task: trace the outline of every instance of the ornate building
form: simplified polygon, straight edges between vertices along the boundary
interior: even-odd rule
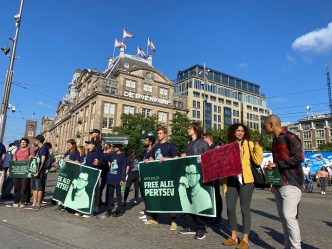
[[[170,127],[173,117],[177,111],[186,113],[186,98],[182,96],[178,96],[173,93],[174,84],[161,72],[156,69],[152,66],[152,56],[145,60],[137,56],[125,54],[125,50],[121,46],[119,56],[115,58],[110,58],[107,69],[103,72],[88,69],[76,71],[72,81],[69,85],[68,91],[62,101],[58,104],[55,118],[43,117],[41,131],[45,138],[52,143],[55,153],[61,154],[65,152],[66,148],[66,140],[74,138],[78,144],[82,144],[89,139],[89,130],[96,128],[101,130],[103,134],[107,134],[112,133],[113,127],[121,125],[121,115],[124,113],[140,113],[145,116],[156,115],[160,124]]]

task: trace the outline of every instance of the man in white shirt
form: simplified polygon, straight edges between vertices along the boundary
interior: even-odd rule
[[[307,163],[306,162],[303,168],[302,167],[304,177],[304,181],[307,182],[307,181],[309,182],[311,181],[310,174],[310,168],[309,168]]]

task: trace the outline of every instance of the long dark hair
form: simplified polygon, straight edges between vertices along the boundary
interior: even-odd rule
[[[203,130],[201,126],[200,127],[200,123],[197,122],[193,122],[189,124],[189,127],[192,127],[197,137],[197,139],[201,138],[203,133]]]
[[[75,153],[73,152],[77,151],[77,145],[75,140],[74,139],[70,139],[66,142],[69,143],[74,147],[70,150],[70,154]]]
[[[235,141],[238,139],[235,137],[235,133],[239,126],[243,127],[244,131],[244,135],[243,140],[247,140],[249,141],[251,140],[249,132],[249,129],[242,123],[234,123],[228,128],[227,133],[228,143],[230,143]]]

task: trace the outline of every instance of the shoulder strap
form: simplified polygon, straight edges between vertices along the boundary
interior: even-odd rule
[[[28,147],[28,154],[30,158],[30,147]],[[15,151],[15,153],[16,153],[16,152]]]

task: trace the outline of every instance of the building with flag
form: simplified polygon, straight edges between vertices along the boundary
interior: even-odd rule
[[[233,123],[241,122],[245,124],[249,127],[256,130],[261,130],[266,116],[272,113],[271,109],[267,109],[266,98],[260,91],[260,85],[218,71],[211,68],[207,68],[202,65],[195,65],[187,69],[178,72],[174,92],[187,97],[187,107],[189,110],[188,116],[193,120],[199,121],[203,124],[205,129],[210,128],[219,129],[229,126]]]
[[[82,144],[89,139],[89,131],[95,128],[101,130],[102,134],[112,134],[114,126],[120,126],[121,122],[121,115],[124,113],[129,114],[140,113],[144,116],[156,115],[158,123],[169,128],[173,118],[177,111],[183,113],[187,113],[185,96],[177,96],[173,91],[174,83],[160,71],[153,67],[151,54],[147,59],[134,55],[125,54],[125,47],[120,45],[120,53],[118,57],[109,59],[108,67],[102,72],[95,69],[76,70],[72,81],[69,85],[67,93],[59,103],[56,110],[56,114],[54,118],[44,117],[42,121],[42,126],[41,130],[47,141],[52,142],[55,153],[60,154],[64,153],[66,149],[66,141],[72,138],[74,138],[78,144]]]

